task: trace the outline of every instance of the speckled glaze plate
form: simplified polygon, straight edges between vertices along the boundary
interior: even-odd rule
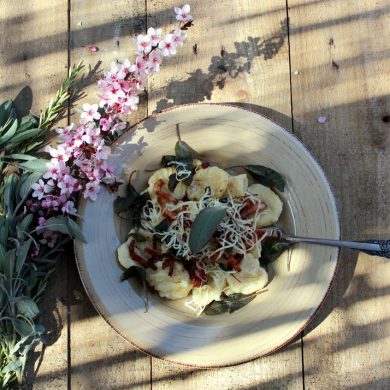
[[[96,202],[82,201],[79,209],[83,216],[82,229],[88,243],[75,242],[79,270],[83,284],[95,308],[117,332],[138,349],[157,357],[181,364],[206,368],[239,364],[270,353],[284,346],[305,328],[324,300],[334,277],[338,260],[338,249],[298,243],[291,252],[291,268],[287,269],[288,253],[283,254],[272,266],[267,290],[242,309],[232,314],[198,317],[188,311],[182,302],[171,302],[152,295],[149,300],[149,308],[146,313],[141,288],[134,282],[120,282],[121,269],[116,259],[116,250],[126,229],[114,214],[113,205],[115,195],[102,188]],[[109,162],[118,168],[117,174],[125,180],[131,171],[136,170],[137,174],[132,182],[138,190],[145,188],[149,174],[143,171],[158,167],[162,154],[172,154],[176,138],[176,124],[180,123],[181,137],[208,160],[223,167],[248,164],[260,164],[271,167],[282,174],[286,180],[286,189],[283,195],[284,208],[282,222],[285,229],[300,235],[339,239],[339,226],[334,197],[321,168],[301,142],[275,122],[256,113],[228,105],[199,104],[182,106],[151,116],[120,137],[114,146]]]

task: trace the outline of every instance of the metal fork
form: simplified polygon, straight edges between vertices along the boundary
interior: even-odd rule
[[[290,234],[286,233],[278,227],[271,227],[273,228],[267,229],[272,237],[285,240],[289,242],[294,243],[302,242],[312,244],[347,248],[361,251],[373,256],[378,256],[383,257],[390,258],[390,240],[377,240],[355,241],[347,241],[327,239],[314,238],[304,237],[300,237]]]

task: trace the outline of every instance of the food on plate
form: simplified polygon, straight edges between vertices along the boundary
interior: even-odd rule
[[[176,156],[163,156],[162,167],[154,172],[149,179],[147,187],[140,194],[129,184],[129,198],[118,198],[115,206],[118,212],[126,207],[132,211],[133,227],[128,234],[128,238],[118,249],[118,260],[127,271],[133,267],[143,268],[148,289],[164,298],[172,300],[187,298],[186,305],[198,313],[213,314],[226,311],[223,307],[229,307],[230,313],[251,301],[242,297],[254,295],[268,284],[268,275],[264,266],[266,262],[261,255],[264,243],[272,239],[265,228],[277,222],[282,212],[283,204],[276,192],[264,185],[257,183],[251,184],[247,173],[232,175],[222,168],[203,162],[187,144],[179,140],[175,147]],[[218,302],[230,303],[215,311]],[[232,311],[230,304],[233,300],[238,302]],[[212,304],[213,310],[208,312]]]

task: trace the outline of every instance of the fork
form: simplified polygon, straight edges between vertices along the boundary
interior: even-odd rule
[[[266,230],[270,232],[270,236],[280,239],[293,243],[297,243],[301,242],[318,245],[323,245],[327,246],[347,248],[361,251],[373,256],[378,256],[388,258],[390,258],[390,240],[377,240],[355,241],[346,241],[329,239],[325,239],[306,237],[301,237],[286,233],[282,229],[278,227],[273,227]]]

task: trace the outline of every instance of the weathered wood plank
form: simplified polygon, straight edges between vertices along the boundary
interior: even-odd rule
[[[285,1],[244,2],[235,1],[228,4],[224,1],[209,1],[207,7],[199,3],[194,3],[191,13],[195,19],[194,26],[188,31],[188,41],[176,56],[165,60],[161,72],[152,77],[149,82],[149,112],[185,103],[206,102],[242,102],[263,106],[261,110],[291,129],[290,114],[290,91],[288,50]],[[157,359],[152,359],[152,385],[154,389],[192,389],[205,388],[226,389],[275,387],[302,388],[301,347],[298,341],[274,355],[239,366],[213,370],[199,370],[177,366]],[[148,18],[148,27],[165,25],[166,29],[175,27],[173,8],[177,4],[173,1],[149,1],[147,10]]]
[[[74,263],[71,268],[71,308],[70,348],[71,362],[71,389],[125,389],[129,388],[140,389],[150,387],[150,358],[134,349],[112,330],[110,326],[99,316],[90,303],[82,286]],[[71,1],[71,32],[70,37],[71,45],[70,58],[72,63],[76,63],[81,59],[93,68],[100,60],[102,69],[108,69],[113,61],[134,57],[135,49],[132,39],[136,34],[146,30],[145,5],[144,1],[110,1],[97,3],[89,0],[83,1]],[[85,91],[87,96],[79,101],[79,105],[85,102],[97,102],[97,90],[94,77]],[[133,124],[146,115],[146,104],[141,104],[139,110],[128,119]],[[98,48],[98,52],[90,52],[87,47],[94,46]],[[78,119],[76,114],[72,121]]]
[[[22,7],[16,2],[0,2],[0,34],[2,38],[0,44],[0,101],[11,98],[15,101],[19,113],[24,115],[31,111],[37,114],[46,106],[60,84],[66,76],[67,70],[67,5],[62,1],[53,1],[49,3],[38,0],[29,1],[28,7]],[[49,331],[46,339],[48,344],[44,350],[44,354],[40,355],[40,348],[32,355],[27,367],[26,385],[30,388],[34,382],[34,389],[45,389],[50,388],[67,389],[67,317],[66,313],[67,273],[67,261],[58,264],[56,273],[40,305],[41,310],[44,314],[42,321]]]
[[[339,208],[343,237],[352,239],[389,238],[390,230],[389,126],[385,116],[390,113],[389,76],[390,67],[389,54],[389,15],[390,9],[388,1],[333,1],[321,2],[288,0],[290,23],[290,33],[292,76],[293,115],[296,132],[313,151],[324,168],[334,189]],[[388,388],[390,384],[388,365],[390,358],[390,293],[388,279],[390,264],[380,259],[345,251],[341,257],[340,268],[331,294],[322,311],[311,327],[312,331],[304,337],[305,387],[316,389],[341,388]],[[324,116],[328,121],[324,124],[317,123],[319,116]]]

